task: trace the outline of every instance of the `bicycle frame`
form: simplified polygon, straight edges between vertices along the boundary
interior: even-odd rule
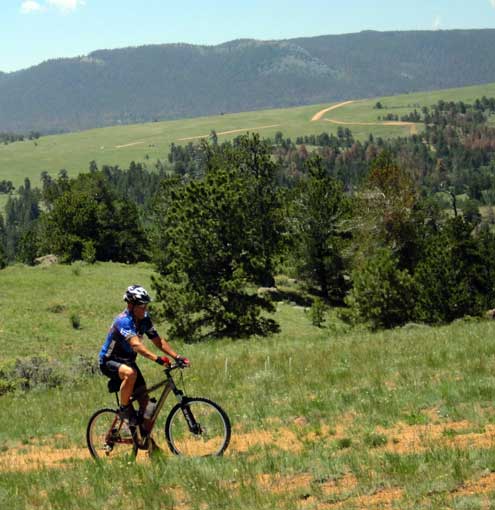
[[[183,400],[184,395],[183,391],[178,388],[177,387],[170,373],[173,370],[181,367],[175,365],[165,368],[166,379],[165,380],[155,384],[149,388],[145,388],[131,396],[130,403],[138,400],[143,394],[150,394],[162,387],[164,388],[158,400],[157,404],[151,417],[148,421],[148,429],[146,433],[149,437],[154,427],[155,423],[162,408],[170,393],[173,392],[179,401]],[[183,408],[183,411],[191,431],[195,425],[195,421],[188,409],[185,412]]]

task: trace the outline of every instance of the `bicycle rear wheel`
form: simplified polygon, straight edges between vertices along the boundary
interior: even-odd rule
[[[184,398],[182,402],[173,407],[166,421],[165,428],[165,435],[169,448],[174,454],[194,457],[201,456],[221,456],[228,446],[231,435],[231,425],[228,416],[219,405],[208,399],[200,397]]]
[[[114,409],[105,408],[98,411],[93,414],[88,423],[86,435],[87,445],[92,456],[98,460],[102,459],[134,457],[137,452],[137,445],[133,439],[131,431],[127,424],[122,420]]]

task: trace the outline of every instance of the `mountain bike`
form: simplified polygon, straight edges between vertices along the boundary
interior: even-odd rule
[[[131,397],[131,402],[135,402],[144,391],[150,394],[162,387],[163,389],[150,418],[131,426],[128,421],[121,418],[118,411],[119,401],[118,393],[121,381],[113,379],[108,380],[108,390],[116,395],[117,409],[105,408],[96,411],[89,420],[86,433],[87,445],[92,456],[96,459],[103,459],[136,456],[139,449],[152,451],[155,445],[151,435],[159,414],[169,394],[173,392],[179,402],[170,411],[166,420],[164,430],[166,440],[169,448],[173,454],[187,456],[221,456],[229,445],[231,434],[231,425],[228,415],[218,404],[204,397],[189,397],[177,387],[171,373],[175,370],[185,368],[176,364],[164,367],[165,379]]]

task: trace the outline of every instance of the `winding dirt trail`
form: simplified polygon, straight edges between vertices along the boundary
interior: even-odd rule
[[[418,134],[417,124],[412,122],[398,121],[367,122],[355,122],[345,121],[323,118],[324,115],[328,112],[356,102],[354,99],[333,105],[318,112],[311,118],[311,122],[322,120],[334,124],[338,125],[361,126],[395,126],[408,127],[411,134]]]
[[[350,100],[348,101],[342,102],[329,107],[322,110],[313,115],[311,119],[312,122],[320,120],[327,112],[337,109],[349,104],[356,102],[355,100]]]
[[[144,144],[146,142],[144,141],[135,141],[137,142],[128,143],[123,145],[118,145],[114,147],[116,148],[124,148],[132,146]]]
[[[272,125],[260,126],[258,127],[244,128],[226,131],[215,133],[218,135],[225,135],[249,131],[259,130],[272,128],[281,126],[278,124],[274,124]],[[177,141],[184,141],[207,138],[211,135],[200,135],[189,137],[181,138]]]
[[[339,121],[327,118],[323,118],[326,113],[360,101],[356,100],[348,100],[331,106],[321,110],[314,114],[310,120],[311,122],[322,121],[329,122],[333,124],[355,126],[396,126],[409,127],[411,134],[417,134],[417,124],[410,122],[394,121],[372,122],[361,122]],[[281,123],[261,126],[248,127],[219,132],[215,133],[219,136],[245,132],[248,131],[258,131],[271,128],[280,127]],[[178,142],[190,141],[207,138],[211,135],[209,134],[205,134],[201,135],[196,135],[177,139]],[[137,141],[135,142],[114,146],[118,149],[144,144],[146,141]]]

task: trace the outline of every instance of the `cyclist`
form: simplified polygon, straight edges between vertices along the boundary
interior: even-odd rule
[[[177,363],[184,366],[189,364],[189,360],[176,352],[165,339],[158,334],[147,311],[147,307],[151,299],[146,289],[139,285],[132,285],[127,288],[123,298],[127,304],[127,308],[115,318],[99,354],[100,371],[107,377],[121,381],[120,392],[120,416],[132,425],[138,424],[138,419],[129,400],[135,389],[138,396],[139,408],[139,415],[143,415],[148,402],[148,396],[145,390],[139,393],[138,389],[146,387],[145,381],[136,361],[137,353],[161,365],[171,362],[164,356],[158,356],[154,354],[143,344],[142,339],[145,334],[159,350],[175,359]]]

